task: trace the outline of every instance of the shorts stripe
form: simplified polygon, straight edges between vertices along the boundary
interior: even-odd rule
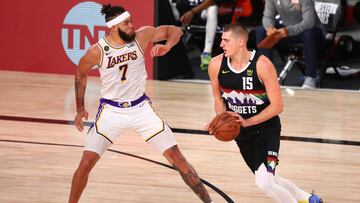
[[[165,127],[164,121],[162,121],[162,129],[158,132],[154,134],[148,138],[147,137],[146,142],[150,141],[151,139],[160,133],[164,131]]]
[[[97,116],[95,123],[95,128],[97,133],[101,135],[105,138],[112,144],[114,143],[104,134],[102,133],[98,130],[97,122],[100,120],[101,116],[102,113],[105,106],[106,105],[102,105],[101,108],[98,113]]]

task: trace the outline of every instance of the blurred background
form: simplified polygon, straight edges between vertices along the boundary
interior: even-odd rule
[[[319,74],[322,78],[321,88],[341,89],[360,90],[360,0],[339,0],[339,9],[341,13],[339,18],[335,35],[335,41],[332,47],[334,53],[330,58],[333,64],[321,64],[328,67],[319,67],[319,72],[324,71],[326,74]],[[204,47],[205,29],[206,20],[194,18],[191,24],[183,27],[185,34],[181,44],[174,50],[174,55],[170,54],[163,59],[159,59],[160,69],[166,69],[165,64],[170,63],[176,67],[167,70],[167,72],[160,71],[157,79],[166,80],[174,80],[188,82],[208,82],[209,78],[206,69],[205,71],[200,68],[201,62],[199,59]],[[219,46],[223,27],[227,24],[237,22],[245,25],[250,33],[250,38],[248,44],[249,48],[256,49],[255,36],[254,28],[261,26],[265,0],[219,0],[215,1],[218,8],[218,24],[212,52],[213,56],[220,54],[222,50]],[[291,68],[282,84],[288,86],[298,87],[302,84],[304,77],[299,64],[295,64],[293,68]],[[176,21],[170,10],[167,0],[160,0],[159,10],[163,11],[159,13],[158,24],[176,24],[181,26],[181,23]],[[283,69],[290,55],[275,51],[273,61],[279,74]],[[329,0],[330,4],[335,1]],[[331,67],[335,66],[336,70]],[[328,1],[324,0],[325,4]]]
[[[200,57],[204,48],[205,26],[206,20],[194,18],[192,22],[186,26],[182,25],[175,17],[172,10],[171,3],[178,1],[187,1],[194,2],[199,0],[143,0],[121,1],[109,0],[85,1],[79,0],[57,1],[38,0],[34,1],[19,0],[15,1],[3,1],[1,4],[4,10],[1,14],[2,31],[0,37],[3,48],[0,55],[0,70],[5,70],[52,73],[73,74],[79,60],[88,48],[107,32],[103,16],[100,15],[101,4],[109,3],[122,5],[132,13],[135,26],[172,24],[181,26],[185,33],[183,39],[170,53],[162,58],[152,59],[147,52],[146,61],[149,79],[164,80],[179,80],[189,82],[209,82],[206,69],[200,69]],[[360,0],[339,0],[342,12],[338,25],[333,50],[333,55],[331,59],[334,63],[335,68],[319,67],[319,72],[323,71],[326,74],[320,74],[323,88],[360,90],[360,47]],[[214,42],[211,53],[212,57],[222,52],[219,46],[223,27],[227,24],[237,22],[245,25],[250,32],[249,47],[256,50],[253,29],[261,24],[265,0],[216,0],[218,22]],[[283,85],[296,87],[302,85],[303,75],[297,63],[291,69],[282,84]],[[275,51],[273,61],[279,73],[286,64],[288,56]],[[97,71],[93,71],[92,75],[97,75]]]

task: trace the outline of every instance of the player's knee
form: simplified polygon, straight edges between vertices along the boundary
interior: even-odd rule
[[[255,182],[258,188],[265,192],[271,189],[273,180],[273,178],[269,176],[273,176],[267,170],[264,164],[262,164],[256,172],[255,170]]]
[[[189,164],[178,148],[177,146],[174,146],[170,148],[164,153],[164,155],[168,160],[174,167],[176,169],[185,172],[183,171],[188,171],[190,166],[189,165]]]
[[[98,156],[88,156],[84,155],[81,161],[77,170],[78,172],[85,173],[89,173],[96,163],[99,158]]]

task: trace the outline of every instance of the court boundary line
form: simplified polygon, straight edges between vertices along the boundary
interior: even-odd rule
[[[348,145],[351,146],[360,146],[360,141],[340,140],[335,139],[315,138],[308,137],[302,136],[289,136],[281,135],[281,140],[291,141],[304,142],[314,143],[327,144]],[[54,119],[34,118],[28,117],[8,116],[0,115],[0,120],[14,121],[21,122],[26,122],[43,123],[54,124],[71,125],[75,125],[73,121]],[[207,131],[203,130],[176,128],[170,127],[174,133],[191,134],[207,135],[210,136]],[[84,122],[84,126],[90,126],[94,123],[92,122]]]

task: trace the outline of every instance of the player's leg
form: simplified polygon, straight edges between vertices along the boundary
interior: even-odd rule
[[[288,190],[295,198],[299,203],[321,203],[322,201],[322,199],[317,195],[313,193],[308,193],[296,186],[295,184],[288,180],[279,176],[277,173],[275,176],[275,180],[276,184],[277,184]]]
[[[277,117],[270,120],[261,128],[253,130],[242,130],[240,135],[236,138],[236,142],[240,150],[241,154],[245,161],[248,166],[255,175],[255,182],[258,187],[267,195],[272,198],[276,202],[281,202],[292,203],[296,201],[288,191],[275,183],[274,176],[275,172],[275,168],[277,164],[277,154],[279,149],[280,139],[280,121]]]
[[[297,203],[296,199],[292,196],[290,192],[281,186],[275,183],[275,178],[273,174],[267,170],[267,168],[263,162],[255,172],[255,182],[259,189],[260,189],[268,196],[278,203]]]
[[[100,105],[99,111],[97,115],[96,120],[94,124],[89,130],[85,140],[84,152],[83,153],[82,158],[73,176],[71,189],[69,199],[69,203],[74,203],[78,202],[83,191],[87,184],[89,175],[92,170],[102,154],[112,145],[112,140],[116,138],[120,134],[122,129],[121,127],[124,122],[116,113],[116,120],[115,115],[110,109],[116,107],[111,107],[104,105]]]
[[[295,199],[300,200],[309,199],[309,197],[312,196],[308,193],[307,193],[301,189],[296,186],[295,184],[288,180],[279,176],[277,173],[275,176],[275,182],[279,185],[280,185],[288,190],[295,198]]]
[[[184,181],[194,192],[203,202],[208,203],[212,202],[212,201],[200,178],[193,167],[192,166],[186,159],[180,151],[177,145],[175,145],[166,150],[163,154],[168,161],[178,170],[181,176]]]
[[[255,153],[255,181],[258,187],[263,190],[266,194],[275,200],[284,203],[297,202],[293,195],[285,188],[275,182],[275,175],[276,167],[278,163],[278,154],[280,146],[280,138],[281,126],[279,117],[276,117],[268,121],[267,121],[265,126],[257,132],[259,136],[255,143],[255,148],[257,149]]]
[[[97,133],[96,129],[93,126],[89,131],[86,138],[84,150],[81,160],[73,176],[70,194],[69,199],[69,203],[74,203],[78,202],[83,191],[87,184],[89,175],[91,171],[100,158],[100,157],[106,150],[111,144],[108,140]]]
[[[100,157],[97,153],[90,151],[85,151],[84,150],[83,155],[78,167],[73,175],[72,183],[71,188],[69,199],[69,203],[74,203],[78,202],[81,195],[87,183],[89,174],[92,169],[95,165],[99,159]]]
[[[259,160],[261,156],[266,156],[266,162],[262,163],[266,166],[269,176],[270,180],[280,187],[286,190],[288,192],[275,192],[280,195],[286,194],[286,197],[289,193],[297,202],[307,202],[312,195],[304,191],[288,180],[281,177],[275,172],[275,168],[278,162],[278,153],[280,145],[280,126],[278,121],[276,119],[269,121],[272,127],[265,127],[260,133],[266,138],[259,141],[258,148],[263,148],[268,149],[264,152],[259,152],[260,154],[265,153],[266,154],[260,155]],[[314,203],[319,203],[315,201]]]
[[[185,182],[196,194],[203,202],[210,203],[211,199],[207,191],[201,181],[199,177],[194,169],[187,161],[178,148],[177,143],[170,128],[165,124],[161,118],[160,119],[147,101],[143,106],[136,111],[133,112],[131,121],[132,125],[136,131],[138,133],[152,146],[163,154],[166,159],[178,170],[181,176]]]

